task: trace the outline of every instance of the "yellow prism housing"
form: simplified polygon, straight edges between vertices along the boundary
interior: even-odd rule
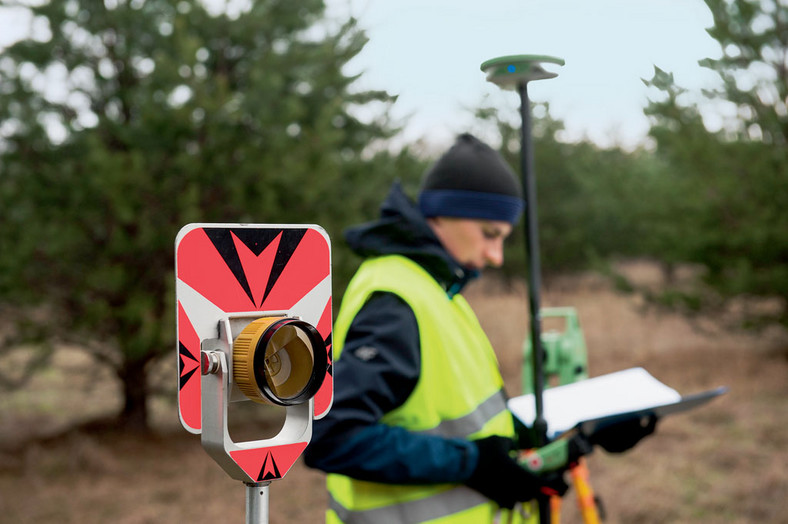
[[[275,316],[256,319],[243,329],[234,341],[232,359],[234,381],[247,398],[256,402],[286,406],[300,404],[307,401],[316,394],[323,382],[327,369],[327,352],[325,343],[316,329],[308,323],[294,318]]]

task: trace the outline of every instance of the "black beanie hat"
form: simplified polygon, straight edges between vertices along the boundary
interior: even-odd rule
[[[524,207],[521,188],[516,176],[500,154],[470,134],[461,134],[455,143],[425,174],[419,196],[419,207],[425,217],[445,216],[505,221],[514,224],[518,219]]]

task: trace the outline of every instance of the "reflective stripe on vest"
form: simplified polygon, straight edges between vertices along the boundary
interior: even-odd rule
[[[507,408],[505,393],[502,391],[498,391],[484,401],[472,412],[458,419],[448,420],[443,421],[437,426],[431,429],[420,431],[419,433],[444,436],[448,438],[461,437],[467,437],[481,430],[493,417]]]
[[[483,495],[469,488],[463,486],[459,486],[424,499],[419,499],[373,509],[353,511],[343,507],[333,497],[329,496],[329,508],[334,511],[342,522],[348,524],[420,523],[458,513],[490,502]]]
[[[450,519],[452,523],[467,524],[487,524],[492,522],[511,524],[538,524],[538,507],[535,501],[517,504],[513,510],[498,509],[494,514],[488,510],[489,505],[484,497],[470,488],[459,486],[453,489],[432,497],[369,510],[351,511],[343,507],[329,494],[329,509],[327,523],[332,524],[339,522],[346,524],[413,524]]]

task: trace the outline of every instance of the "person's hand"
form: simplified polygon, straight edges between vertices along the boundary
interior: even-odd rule
[[[598,445],[610,453],[620,453],[628,450],[635,446],[638,442],[655,431],[657,420],[656,416],[652,415],[647,417],[631,418],[602,427],[587,437],[589,442],[594,445]]]
[[[591,454],[593,451],[593,444],[582,433],[578,432],[570,437],[567,446],[567,463],[566,467],[571,467],[577,464],[581,457]]]
[[[568,488],[561,475],[554,475],[547,477],[539,477],[517,464],[516,460],[511,456],[511,452],[515,450],[515,444],[512,439],[500,436],[491,436],[474,442],[479,452],[477,465],[470,477],[465,484],[497,503],[500,507],[510,509],[518,502],[524,502],[535,498],[541,495],[563,495]]]

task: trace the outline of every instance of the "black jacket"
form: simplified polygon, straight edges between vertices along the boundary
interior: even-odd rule
[[[414,314],[408,305],[394,294],[378,293],[371,297],[355,317],[347,334],[341,358],[334,363],[334,403],[326,417],[314,423],[312,440],[304,455],[307,466],[364,480],[386,483],[407,484],[462,482],[468,478],[476,463],[476,448],[465,440],[410,433],[406,429],[380,424],[381,417],[404,403],[413,391],[420,373],[420,348],[418,328]],[[404,255],[418,263],[430,273],[449,295],[457,294],[466,283],[477,276],[478,272],[462,267],[446,252],[417,208],[396,183],[381,207],[381,217],[376,221],[346,230],[346,240],[354,251],[365,258],[391,254]]]

